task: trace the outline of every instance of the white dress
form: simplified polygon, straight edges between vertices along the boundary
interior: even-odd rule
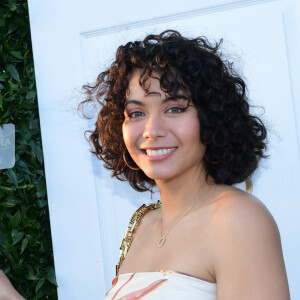
[[[175,300],[180,299],[191,300],[195,299],[202,300],[217,300],[217,287],[216,283],[209,282],[184,273],[168,270],[164,270],[157,272],[146,272],[128,273],[122,274],[114,278],[112,287],[106,294],[105,300],[131,300],[135,299],[156,300],[163,300],[170,299]]]

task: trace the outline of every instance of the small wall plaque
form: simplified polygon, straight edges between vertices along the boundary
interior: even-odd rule
[[[1,125],[0,123],[0,169],[6,169],[14,167],[15,163],[15,128],[14,124],[9,124]]]

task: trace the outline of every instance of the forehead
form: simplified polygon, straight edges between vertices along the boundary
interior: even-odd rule
[[[134,95],[135,95],[156,94],[164,97],[165,93],[161,88],[159,78],[160,80],[160,75],[156,72],[152,72],[151,77],[144,75],[146,77],[141,77],[142,73],[142,69],[136,69],[131,75],[129,81],[128,88],[126,92],[126,97]],[[140,82],[143,82],[143,86],[141,86]]]

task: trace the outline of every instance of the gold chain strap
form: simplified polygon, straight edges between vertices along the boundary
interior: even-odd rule
[[[129,225],[120,245],[120,253],[119,262],[116,266],[116,275],[118,275],[119,270],[129,250],[132,243],[133,235],[134,230],[137,229],[137,228],[145,214],[150,210],[156,209],[161,207],[161,203],[159,199],[156,203],[148,204],[149,205],[144,204],[134,213],[129,223]]]

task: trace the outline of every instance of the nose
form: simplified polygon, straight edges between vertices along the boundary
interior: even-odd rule
[[[143,136],[145,138],[154,140],[160,137],[162,137],[166,136],[167,132],[166,122],[165,121],[162,116],[158,115],[151,115],[147,120],[144,131]]]

